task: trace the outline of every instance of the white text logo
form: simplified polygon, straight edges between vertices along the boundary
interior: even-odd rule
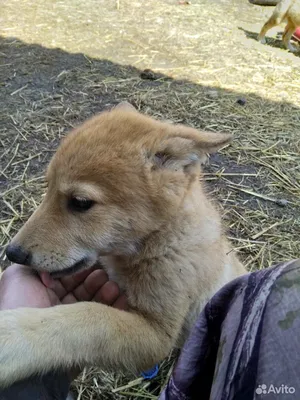
[[[260,395],[271,394],[269,393],[276,394],[294,394],[296,390],[295,389],[294,387],[290,387],[286,385],[276,386],[275,386],[272,384],[268,386],[265,384],[261,384],[260,386],[259,384],[256,390],[256,394]]]

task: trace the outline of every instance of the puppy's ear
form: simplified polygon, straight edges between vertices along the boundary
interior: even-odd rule
[[[113,108],[116,110],[121,110],[131,112],[137,112],[136,108],[128,102],[124,101],[120,103]]]
[[[193,168],[187,168],[202,164],[206,161],[207,155],[215,152],[225,146],[231,141],[232,137],[230,134],[200,131],[195,129],[179,125],[176,125],[172,127],[167,136],[162,139],[154,156],[154,162],[158,167],[176,170],[184,169],[186,171],[192,171]]]

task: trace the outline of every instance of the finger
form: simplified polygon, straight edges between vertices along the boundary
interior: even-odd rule
[[[117,298],[117,300],[111,305],[115,308],[122,310],[128,310],[128,305],[127,298],[124,293]]]
[[[105,283],[109,280],[109,278],[107,274],[104,270],[97,270],[93,272],[92,272],[86,279],[83,284],[87,292],[91,294],[91,299],[96,294],[98,290],[100,290]]]
[[[60,293],[64,295],[60,297],[61,301],[65,304],[67,302],[68,304],[73,303],[77,301],[90,301],[101,287],[108,281],[108,277],[105,271],[101,270],[97,270],[90,273],[84,282],[82,283],[71,292],[67,293],[63,287],[60,289]]]
[[[97,291],[97,292],[93,298],[93,301],[99,302],[108,305],[112,305],[118,298],[120,294],[120,291],[118,286],[115,282],[109,281],[103,285],[101,289]]]
[[[56,280],[52,278],[50,274],[47,272],[43,271],[39,273],[42,282],[49,290],[50,288],[52,292],[60,301],[67,293],[60,280],[56,279]]]
[[[54,280],[54,283],[52,289],[59,299],[62,301],[63,298],[68,294],[66,290],[62,284],[60,280],[56,279],[58,280]]]
[[[103,286],[108,280],[108,276],[104,270],[96,270],[91,273],[81,285],[76,288],[73,292],[74,296],[76,297],[78,301],[88,301],[92,300],[95,295]]]
[[[76,289],[78,286],[82,285],[81,281],[85,279],[85,277],[89,275],[90,274],[92,270],[91,269],[82,271],[75,275],[66,277],[64,278],[53,280],[52,289],[59,298],[61,301],[69,294],[74,298],[72,302],[75,302],[76,300],[72,291]]]
[[[50,287],[58,297],[61,301],[68,293],[68,292],[72,292],[77,286],[81,284],[82,281],[93,272],[93,269],[87,269],[89,270],[85,270],[73,275],[74,276],[69,276],[64,278],[53,280],[50,275],[49,277],[45,277],[44,273],[41,274],[41,278],[46,287]],[[50,284],[48,284],[48,279],[51,279]]]
[[[73,294],[74,293],[68,293],[60,300],[61,302],[61,304],[73,304],[77,302],[79,301],[76,298]]]
[[[92,267],[92,268],[85,270],[79,272],[75,274],[61,278],[59,281],[60,281],[62,285],[68,293],[72,291],[82,283],[86,278],[89,274],[95,270],[95,267]]]

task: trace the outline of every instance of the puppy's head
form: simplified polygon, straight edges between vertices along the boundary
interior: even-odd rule
[[[36,269],[46,270],[55,275],[73,272],[79,269],[93,265],[101,255],[129,255],[138,251],[141,244],[151,233],[158,230],[175,217],[193,182],[199,178],[200,164],[207,154],[215,151],[230,142],[230,135],[202,132],[187,127],[160,122],[140,114],[129,105],[122,103],[112,111],[101,113],[70,133],[64,140],[50,163],[46,176],[48,189],[42,203],[24,226],[13,239],[7,249],[7,256],[11,261],[29,265]]]

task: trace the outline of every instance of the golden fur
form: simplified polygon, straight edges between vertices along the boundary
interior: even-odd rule
[[[69,134],[63,142],[51,162],[47,171],[48,190],[43,202],[11,242],[32,253],[30,267],[40,270],[46,270],[58,276],[74,265],[88,267],[100,259],[109,276],[117,282],[128,297],[129,311],[123,311],[97,303],[87,302],[44,309],[19,309],[0,312],[0,387],[35,373],[44,372],[61,367],[96,365],[104,369],[139,371],[146,370],[164,358],[174,346],[182,346],[198,314],[209,298],[224,284],[245,272],[244,268],[231,250],[223,234],[219,214],[205,195],[200,180],[201,173],[200,164],[207,154],[218,150],[230,141],[230,135],[204,132],[187,127],[160,122],[140,114],[129,105],[122,103],[113,110],[103,113],[89,120]],[[93,206],[85,212],[70,210],[68,204],[73,197],[94,200]]]
[[[266,43],[265,36],[268,30],[284,22],[288,23],[287,24],[282,38],[284,44],[286,48],[293,52],[298,51],[295,47],[291,45],[290,40],[297,27],[300,26],[300,0],[281,0],[276,7],[272,15],[264,25],[257,39],[263,43]]]

